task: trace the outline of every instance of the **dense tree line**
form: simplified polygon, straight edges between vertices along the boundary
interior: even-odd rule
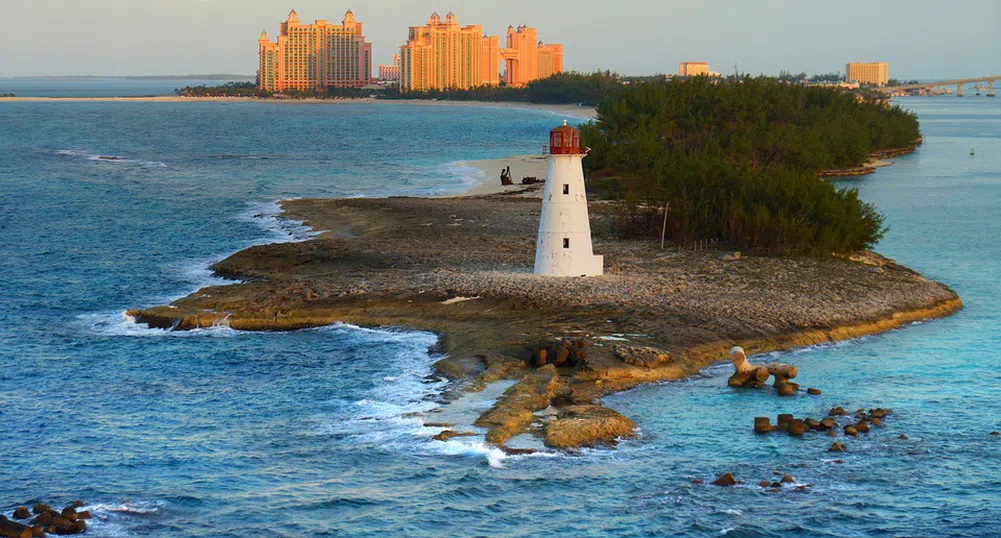
[[[207,86],[203,85],[193,86],[188,86],[175,90],[175,94],[184,97],[255,97],[259,98],[272,96],[271,92],[259,89],[256,83],[252,82],[229,82],[218,86]]]
[[[883,101],[861,99],[837,89],[789,84],[773,78],[745,78],[734,81],[713,81],[703,76],[654,84],[639,84],[621,87],[598,105],[598,121],[583,127],[583,139],[593,152],[585,161],[591,186],[601,194],[625,202],[618,229],[624,234],[661,236],[664,208],[668,207],[666,237],[680,243],[715,239],[737,248],[793,253],[829,254],[871,247],[884,233],[882,217],[853,190],[839,188],[818,178],[820,169],[860,166],[872,151],[913,145],[920,135],[916,116]]]
[[[581,104],[587,106],[595,106],[604,97],[610,94],[623,84],[619,76],[608,71],[600,71],[587,74],[572,72],[559,73],[550,77],[530,82],[526,87],[492,86],[484,86],[467,89],[434,90],[426,92],[388,92],[380,97],[404,99],[428,99],[472,101],[519,102],[546,104]]]

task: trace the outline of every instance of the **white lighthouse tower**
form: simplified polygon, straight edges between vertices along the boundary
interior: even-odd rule
[[[593,255],[591,235],[582,166],[587,149],[581,146],[579,130],[565,124],[551,131],[547,171],[537,243],[534,273],[547,276],[599,276],[603,274],[603,257]]]

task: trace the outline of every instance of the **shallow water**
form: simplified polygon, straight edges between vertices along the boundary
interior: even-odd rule
[[[305,238],[307,231],[274,218],[274,200],[299,196],[372,196],[456,191],[468,180],[454,161],[536,151],[555,117],[527,111],[397,105],[314,105],[239,103],[0,103],[0,346],[0,481],[7,486],[0,497],[3,510],[38,499],[56,504],[82,497],[97,515],[90,536],[486,536],[519,536],[539,532],[579,536],[798,535],[983,536],[1001,533],[1001,439],[986,434],[1001,427],[998,399],[1001,314],[994,300],[998,293],[1001,178],[1001,102],[980,98],[905,99],[920,115],[929,143],[872,176],[850,182],[885,213],[891,229],[878,250],[958,290],[967,308],[952,317],[853,342],[783,354],[779,359],[799,365],[802,385],[821,387],[824,396],[781,399],[767,393],[726,389],[726,367],[710,368],[695,380],[646,386],[610,397],[605,403],[635,419],[642,435],[613,451],[595,450],[574,456],[506,457],[470,438],[442,443],[429,439],[439,428],[424,428],[419,413],[434,411],[441,382],[429,377],[434,335],[398,330],[365,330],[343,325],[291,333],[245,334],[221,328],[177,334],[134,325],[120,314],[127,307],[162,303],[212,281],[206,265],[229,252],[258,242]],[[818,416],[833,406],[894,408],[886,426],[852,442],[833,464],[827,437],[753,436],[751,417],[785,412]],[[767,493],[752,485],[779,469],[811,487]],[[691,484],[729,470],[749,485],[726,489]]]

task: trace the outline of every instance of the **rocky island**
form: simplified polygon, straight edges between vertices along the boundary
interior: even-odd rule
[[[511,437],[527,432],[542,437],[546,445],[561,449],[612,444],[633,433],[631,420],[601,405],[602,396],[646,383],[685,378],[716,361],[726,359],[732,345],[757,353],[852,338],[889,330],[917,320],[947,315],[963,306],[955,291],[869,251],[843,257],[747,255],[718,250],[663,249],[649,240],[620,238],[615,232],[616,206],[600,201],[589,203],[596,251],[605,256],[606,275],[592,278],[545,278],[531,274],[540,204],[531,191],[453,198],[320,199],[283,201],[283,217],[302,221],[323,234],[303,242],[254,246],[214,264],[215,273],[241,282],[205,288],[168,305],[128,311],[137,321],[154,327],[186,330],[223,324],[238,330],[277,331],[316,327],[340,321],[365,326],[402,326],[440,334],[438,372],[453,381],[454,395],[503,379],[517,380],[476,422],[486,430],[486,441],[503,448]]]

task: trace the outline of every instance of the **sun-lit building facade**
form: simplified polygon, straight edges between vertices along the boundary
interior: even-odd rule
[[[378,78],[382,81],[397,81],[400,79],[401,59],[399,54],[394,54],[392,57],[392,64],[380,64],[378,67]]]
[[[259,40],[259,88],[280,93],[289,90],[320,90],[330,87],[362,87],[372,82],[372,44],[365,41],[362,31],[362,24],[355,19],[351,10],[347,11],[340,25],[332,24],[325,20],[317,20],[312,24],[301,24],[294,9],[282,25],[276,42],[271,42],[266,33],[262,33]]]
[[[704,62],[682,62],[679,66],[679,76],[685,77],[706,76],[710,75],[711,71],[708,63]]]
[[[888,62],[854,62],[846,64],[846,73],[845,80],[849,82],[853,81],[863,85],[884,86],[889,82]]]
[[[563,72],[563,45],[547,45],[537,42],[537,30],[527,27],[509,28],[505,48],[501,48],[499,37],[484,35],[482,25],[460,26],[454,14],[450,11],[443,20],[436,12],[431,15],[426,25],[410,27],[407,43],[400,49],[400,88],[404,91],[421,91],[449,89],[466,89],[487,85],[498,85],[502,81],[500,70],[503,61],[504,72],[503,80],[507,85],[522,86],[536,79]]]

